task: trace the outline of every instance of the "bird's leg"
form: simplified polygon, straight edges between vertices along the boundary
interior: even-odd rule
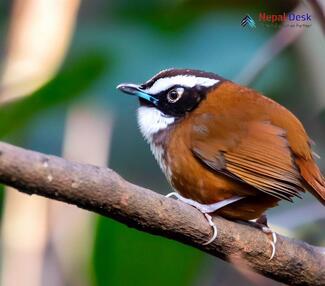
[[[272,231],[269,227],[267,223],[267,218],[265,214],[262,214],[255,222],[253,221],[251,222],[252,224],[263,232],[268,235],[271,235],[272,239],[272,240],[269,241],[272,247],[272,252],[270,257],[269,260],[272,260],[275,254],[276,250],[276,246],[277,238],[276,233]]]
[[[212,217],[207,213],[207,209],[203,206],[209,206],[207,205],[202,205],[199,203],[195,201],[188,199],[185,198],[176,192],[172,192],[168,194],[167,193],[166,197],[170,197],[174,196],[175,197],[179,200],[196,208],[201,211],[201,212],[205,217],[212,228],[213,234],[212,232],[212,237],[207,241],[201,244],[203,245],[207,245],[214,241],[216,239],[217,235],[217,228],[213,221],[212,222]]]
[[[244,197],[236,196],[216,203],[210,204],[202,204],[196,201],[186,198],[182,196],[178,193],[177,192],[172,192],[165,196],[169,197],[174,196],[175,197],[181,201],[194,207],[201,211],[201,212],[205,217],[212,228],[213,232],[212,236],[207,242],[203,243],[203,245],[207,245],[214,241],[217,236],[217,228],[215,224],[213,223],[212,218],[209,214],[214,212],[219,209],[231,203],[241,199]]]
[[[210,226],[212,227],[213,233],[212,237],[206,242],[202,245],[207,245],[214,241],[217,236],[217,226],[213,223],[212,218],[209,214],[214,212],[219,209],[231,203],[244,198],[238,196],[228,199],[212,204],[202,204],[190,199],[185,198],[176,192],[172,192],[168,194],[167,193],[166,197],[170,197],[174,196],[179,200],[200,210],[207,220]],[[272,248],[272,252],[269,260],[272,260],[275,254],[276,250],[276,246],[277,238],[276,233],[272,231],[269,227],[267,223],[267,219],[266,215],[263,215],[255,221],[240,221],[240,222],[251,225],[261,230],[267,235],[271,235],[272,239],[268,242],[270,242]]]

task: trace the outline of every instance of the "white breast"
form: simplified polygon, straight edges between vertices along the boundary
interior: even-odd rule
[[[165,175],[168,181],[170,182],[171,178],[171,171],[170,169],[166,163],[165,154],[163,148],[160,146],[158,146],[153,143],[151,143],[150,146],[150,148],[161,169]]]
[[[169,181],[171,176],[171,171],[167,166],[165,161],[165,157],[164,150],[161,145],[157,144],[153,139],[155,134],[167,128],[171,124],[175,121],[174,117],[165,116],[164,114],[157,109],[153,107],[148,107],[142,106],[138,108],[138,122],[139,128],[142,134],[146,141],[150,144],[150,148],[152,152],[160,167],[166,176]]]

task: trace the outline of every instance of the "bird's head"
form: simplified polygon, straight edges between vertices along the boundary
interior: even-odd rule
[[[202,100],[206,98],[207,93],[213,88],[217,86],[223,79],[215,74],[202,71],[186,69],[168,69],[160,72],[144,83],[139,85],[128,83],[124,83],[117,86],[118,89],[125,93],[137,96],[139,97],[140,107],[138,110],[138,120],[141,131],[148,141],[157,132],[165,128],[196,108]]]

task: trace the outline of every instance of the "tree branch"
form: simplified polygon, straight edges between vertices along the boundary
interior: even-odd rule
[[[29,194],[35,194],[72,204],[111,218],[139,230],[169,238],[194,247],[224,260],[239,261],[244,261],[249,268],[275,280],[292,285],[324,285],[325,277],[325,248],[311,246],[306,243],[278,235],[277,251],[273,260],[269,261],[271,250],[268,236],[252,226],[232,222],[216,216],[214,221],[218,228],[218,237],[212,244],[205,246],[201,245],[211,234],[211,230],[203,215],[194,208],[141,187],[137,186],[126,181],[111,169],[70,162],[60,158],[22,149],[5,143],[0,143],[0,182],[18,189],[22,192]]]

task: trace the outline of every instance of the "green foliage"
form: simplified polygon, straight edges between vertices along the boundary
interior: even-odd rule
[[[114,221],[103,218],[98,218],[97,235],[95,242],[95,248],[93,260],[93,264],[95,277],[95,285],[99,286],[130,285],[134,285],[149,286],[154,285],[159,286],[172,285],[178,286],[185,285],[190,285],[197,275],[199,270],[199,266],[203,256],[199,251],[170,240],[140,232],[129,228]]]
[[[38,113],[62,103],[66,103],[82,95],[94,82],[98,81],[99,77],[103,75],[106,67],[106,58],[99,54],[88,53],[66,64],[64,68],[59,72],[57,76],[42,88],[31,95],[9,104],[6,104],[0,108],[0,136],[2,137],[26,124],[30,119]]]
[[[195,22],[212,13],[224,12],[228,10],[232,11],[235,5],[237,10],[249,11],[250,13],[254,12],[265,11],[272,13],[283,13],[283,11],[291,11],[296,5],[295,1],[277,1],[277,3],[271,3],[257,0],[245,1],[222,1],[206,0],[202,1],[190,0],[171,0],[163,1],[141,0],[135,1],[124,0],[120,1],[117,1],[113,4],[114,16],[120,17],[124,22],[134,22],[142,24],[154,29],[159,33],[179,34],[183,32]],[[108,10],[112,10],[112,5],[108,5]]]

